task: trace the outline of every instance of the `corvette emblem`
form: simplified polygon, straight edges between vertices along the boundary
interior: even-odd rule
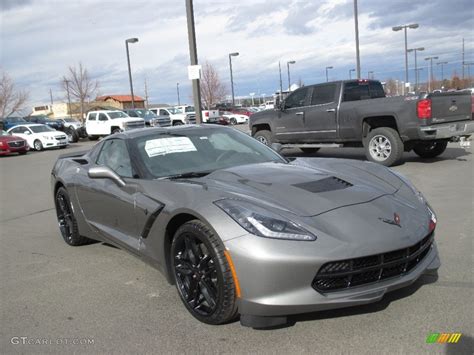
[[[399,227],[401,227],[400,222],[401,221],[400,216],[396,213],[394,213],[394,215],[393,220],[387,219],[388,218],[383,218],[379,217],[380,220],[385,223],[398,226]]]

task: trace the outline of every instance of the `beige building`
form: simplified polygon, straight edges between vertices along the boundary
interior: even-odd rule
[[[132,95],[105,95],[96,98],[96,102],[103,102],[109,106],[115,107],[118,109],[128,109],[132,108]],[[139,96],[134,95],[135,108],[145,108],[145,99]]]

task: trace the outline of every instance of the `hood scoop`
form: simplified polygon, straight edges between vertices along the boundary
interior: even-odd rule
[[[332,176],[318,180],[291,185],[293,186],[307,191],[313,193],[319,193],[332,191],[344,189],[353,186],[352,184],[346,181],[336,177]]]

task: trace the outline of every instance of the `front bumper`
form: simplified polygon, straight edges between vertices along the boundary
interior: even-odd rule
[[[419,128],[419,135],[420,139],[424,140],[447,139],[455,137],[464,136],[468,136],[474,133],[474,121],[463,121],[461,122],[457,122],[428,126]]]
[[[312,280],[323,263],[317,256],[310,258],[307,253],[298,258],[295,254],[297,248],[292,249],[290,241],[278,254],[274,250],[262,248],[267,243],[258,243],[257,249],[250,246],[255,243],[255,238],[265,239],[249,235],[227,241],[226,246],[229,250],[232,257],[240,284],[242,296],[239,300],[239,314],[261,317],[275,317],[361,305],[379,301],[388,292],[408,286],[413,283],[424,273],[431,273],[439,268],[441,264],[435,242],[431,245],[430,250],[419,264],[408,273],[381,281],[344,290],[327,293],[318,292],[311,286]]]
[[[44,141],[43,146],[45,149],[48,148],[54,148],[59,147],[66,146],[69,144],[66,137],[66,140],[48,140]]]

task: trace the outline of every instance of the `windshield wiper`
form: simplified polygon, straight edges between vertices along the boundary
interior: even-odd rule
[[[158,179],[171,179],[169,180],[176,179],[196,178],[197,178],[205,176],[211,173],[213,171],[203,171],[199,172],[189,172],[180,174],[172,175],[160,178]]]

